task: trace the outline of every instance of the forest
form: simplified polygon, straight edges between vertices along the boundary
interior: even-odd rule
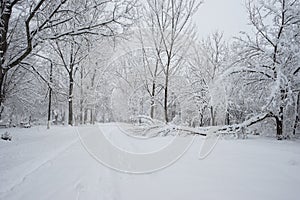
[[[205,2],[194,0],[148,0],[144,1],[130,0],[26,0],[1,0],[0,55],[0,111],[1,127],[45,125],[49,128],[58,125],[76,126],[101,122],[152,123],[172,124],[187,127],[200,127],[219,126],[218,132],[233,134],[237,132],[272,135],[278,139],[285,139],[296,137],[300,129],[300,0],[250,0],[245,3],[251,32],[244,31],[232,38],[225,38],[223,30],[217,30],[206,37],[202,37],[197,34],[193,16]]]

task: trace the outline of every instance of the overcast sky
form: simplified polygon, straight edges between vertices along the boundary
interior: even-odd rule
[[[247,15],[245,7],[245,0],[206,0],[199,8],[197,12],[194,17],[194,20],[197,26],[200,38],[205,37],[209,34],[216,30],[223,31],[226,39],[228,39],[239,34],[239,31],[247,31],[250,29],[247,23]]]

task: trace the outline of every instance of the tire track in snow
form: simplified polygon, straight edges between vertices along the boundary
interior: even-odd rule
[[[96,162],[98,165],[93,166],[93,168],[87,176],[96,177],[98,177],[96,182],[92,183],[98,186],[97,187],[97,188],[101,188],[101,192],[102,191],[100,195],[97,199],[105,200],[109,199],[112,200],[116,200],[121,199],[120,196],[120,184],[118,180],[119,179],[118,172],[107,167],[98,162]],[[87,139],[93,141],[95,141],[95,137],[92,137],[96,134],[98,134],[99,130],[98,126],[93,126],[95,127],[81,127],[84,131],[88,133],[85,137]],[[116,132],[111,132],[115,126],[116,125],[103,125],[106,127],[110,127],[106,129],[108,135],[112,134],[116,134]],[[77,190],[78,193],[77,198],[78,200],[86,198],[80,198],[81,194],[84,191],[80,190]],[[111,154],[111,152],[109,148],[107,154]],[[86,152],[86,149],[84,145],[82,147]],[[84,183],[84,180],[80,180],[80,182]],[[87,155],[90,156],[90,154]]]
[[[0,198],[1,198],[5,197],[7,193],[11,192],[17,187],[23,183],[27,178],[41,168],[47,164],[51,161],[55,159],[61,155],[61,154],[67,150],[73,145],[78,142],[79,142],[79,138],[78,137],[74,137],[76,138],[72,140],[72,141],[65,146],[60,149],[54,154],[48,157],[49,158],[43,161],[27,173],[22,177],[14,184],[8,189],[0,192]],[[74,130],[74,134],[76,134],[75,132]]]

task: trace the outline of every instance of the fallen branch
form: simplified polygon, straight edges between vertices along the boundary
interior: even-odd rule
[[[251,118],[239,124],[235,124],[231,125],[221,126],[212,132],[214,134],[220,134],[221,132],[232,133],[232,134],[236,133],[240,131],[244,128],[246,128],[265,119],[269,117],[273,117],[275,116],[271,113],[265,113],[258,115]],[[208,136],[207,133],[210,128],[213,128],[211,127],[206,127],[194,128],[181,126],[177,126],[173,129],[176,130],[183,131],[193,133],[191,134],[195,134],[203,136]]]
[[[140,118],[146,119],[147,121],[152,122],[152,125],[149,125],[143,128],[144,134],[142,135],[146,135],[151,132],[156,132],[156,134],[152,133],[152,137],[154,137],[163,134],[163,135],[167,135],[172,132],[177,131],[187,132],[191,134],[194,134],[204,136],[209,136],[221,134],[235,134],[241,131],[244,132],[243,128],[244,129],[269,117],[273,117],[275,116],[271,113],[265,113],[258,115],[251,118],[239,124],[228,125],[224,126],[200,127],[195,128],[184,126],[171,125],[167,125],[162,123],[158,123],[153,121],[147,117],[143,116],[137,116]],[[212,130],[210,129],[215,128]],[[210,132],[208,131],[211,130]]]

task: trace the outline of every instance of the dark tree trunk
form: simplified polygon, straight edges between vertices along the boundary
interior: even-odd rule
[[[49,88],[49,94],[48,109],[48,121],[47,128],[49,129],[50,128],[51,118],[51,106],[52,92],[52,88]]]
[[[276,136],[278,140],[281,140],[282,139],[283,131],[283,122],[282,117],[275,116],[276,124]]]
[[[227,110],[226,112],[225,125],[230,125],[230,121],[229,112]]]
[[[165,90],[164,97],[164,108],[165,122],[167,123],[169,122],[168,115],[168,87],[167,83],[168,81],[166,80]]]
[[[84,124],[86,124],[88,119],[88,110],[86,107],[84,110]]]
[[[158,59],[156,62],[153,80],[152,79],[152,84],[151,99],[152,97],[151,101],[150,116],[153,120],[154,119],[155,109],[155,98],[156,92],[155,94],[156,90],[156,81],[158,69],[158,63],[159,65]]]
[[[299,109],[300,105],[300,92],[298,92],[296,103],[295,115],[295,119],[293,127],[293,133],[294,137],[296,135],[296,131],[299,121],[299,115],[300,107]]]
[[[211,117],[211,126],[214,126],[215,124],[215,119],[213,106],[210,107]]]
[[[169,52],[167,64],[166,66],[165,77],[166,75],[165,80],[164,97],[164,108],[165,122],[167,123],[169,122],[168,111],[168,93],[169,77],[170,69],[171,59],[171,55]]]
[[[49,87],[49,93],[48,108],[48,116],[47,129],[51,128],[50,127],[51,119],[51,110],[52,94],[52,85]],[[50,65],[50,84],[52,84],[52,75],[53,67],[52,62]]]
[[[203,115],[200,109],[199,112],[199,126],[202,127],[203,125]]]
[[[73,88],[74,84],[72,75],[72,71],[70,74],[69,72],[69,95],[68,99],[69,103],[68,104],[69,108],[68,123],[69,125],[73,125]]]
[[[167,123],[169,122],[168,113],[168,88],[169,76],[168,72],[169,74],[169,66],[167,66],[166,78],[165,82],[164,95],[164,108],[165,122]]]
[[[285,101],[287,97],[287,93],[286,90],[282,89],[280,90],[281,100],[279,110],[278,116],[275,117],[276,121],[276,136],[278,140],[284,139],[283,138],[283,130],[284,126],[283,128],[284,116],[284,101]]]
[[[2,67],[4,67],[3,65],[4,61],[5,63],[4,56],[7,50],[7,36],[9,21],[11,14],[11,6],[9,6],[8,2],[1,1],[1,17],[0,40],[0,106],[2,106],[4,101],[4,94],[3,90],[4,82],[4,78],[6,70]],[[0,120],[1,118],[2,111],[0,114]],[[5,9],[5,13],[4,11]]]
[[[4,94],[3,90],[4,82],[4,77],[7,70],[6,68],[5,70],[3,65],[5,61],[5,59],[4,55],[6,54],[8,46],[7,39],[8,30],[9,26],[9,22],[11,15],[12,9],[12,5],[8,2],[10,1],[1,1],[0,6],[1,4],[1,13],[0,24],[1,22],[0,29],[0,106],[2,106],[4,99]]]
[[[4,90],[4,78],[5,74],[1,71],[4,71],[0,69],[1,70],[0,73],[0,108],[1,106],[0,115],[0,120],[2,117],[3,108],[2,108],[5,97]]]

